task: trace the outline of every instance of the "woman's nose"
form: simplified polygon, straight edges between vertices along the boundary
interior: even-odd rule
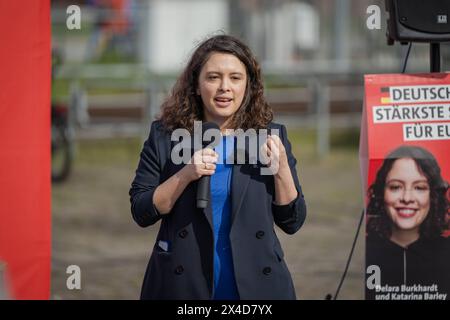
[[[224,78],[220,83],[219,91],[220,90],[224,92],[229,91],[230,89],[229,83],[228,79]]]
[[[408,189],[406,189],[403,191],[402,200],[405,202],[409,202],[413,201],[413,197],[412,190]]]

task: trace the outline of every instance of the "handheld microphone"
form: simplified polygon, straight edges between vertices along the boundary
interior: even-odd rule
[[[199,180],[197,190],[197,195],[196,199],[197,203],[197,208],[203,209],[207,207],[209,202],[210,186],[210,175],[203,175]],[[220,130],[219,126],[215,123],[211,122],[206,122],[202,124],[202,145],[205,149],[212,141],[210,138],[205,140],[204,135],[205,132],[210,129],[215,129]]]

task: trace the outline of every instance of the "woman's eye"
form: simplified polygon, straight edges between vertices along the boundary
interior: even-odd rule
[[[213,80],[218,79],[218,76],[209,76],[208,78],[209,80]]]
[[[388,189],[392,191],[397,191],[401,190],[402,186],[400,185],[390,185],[389,184]]]
[[[429,189],[430,188],[426,185],[419,185],[415,187],[416,190],[424,192],[424,191],[428,191]]]

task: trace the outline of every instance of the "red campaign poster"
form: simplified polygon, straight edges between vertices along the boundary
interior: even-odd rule
[[[365,76],[365,93],[360,142],[360,159],[366,209],[366,299],[387,300],[449,300],[450,273],[449,200],[448,181],[450,181],[450,73],[434,73],[432,74],[390,74]]]
[[[36,1],[0,1],[0,32],[1,36],[0,59],[0,225],[0,297],[11,299],[48,299],[50,294],[50,251],[51,247],[50,180],[50,81],[51,59],[50,0],[38,0]]]

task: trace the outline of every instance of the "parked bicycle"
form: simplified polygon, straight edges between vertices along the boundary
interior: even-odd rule
[[[87,108],[87,102],[85,94],[75,82],[70,88],[69,99],[67,104],[58,104],[52,101],[51,108],[51,176],[52,182],[64,182],[69,176],[73,166],[75,151],[75,133],[74,128],[76,124],[80,126],[88,121]],[[55,48],[52,52],[52,80],[53,82],[55,75],[62,63],[62,54]]]

